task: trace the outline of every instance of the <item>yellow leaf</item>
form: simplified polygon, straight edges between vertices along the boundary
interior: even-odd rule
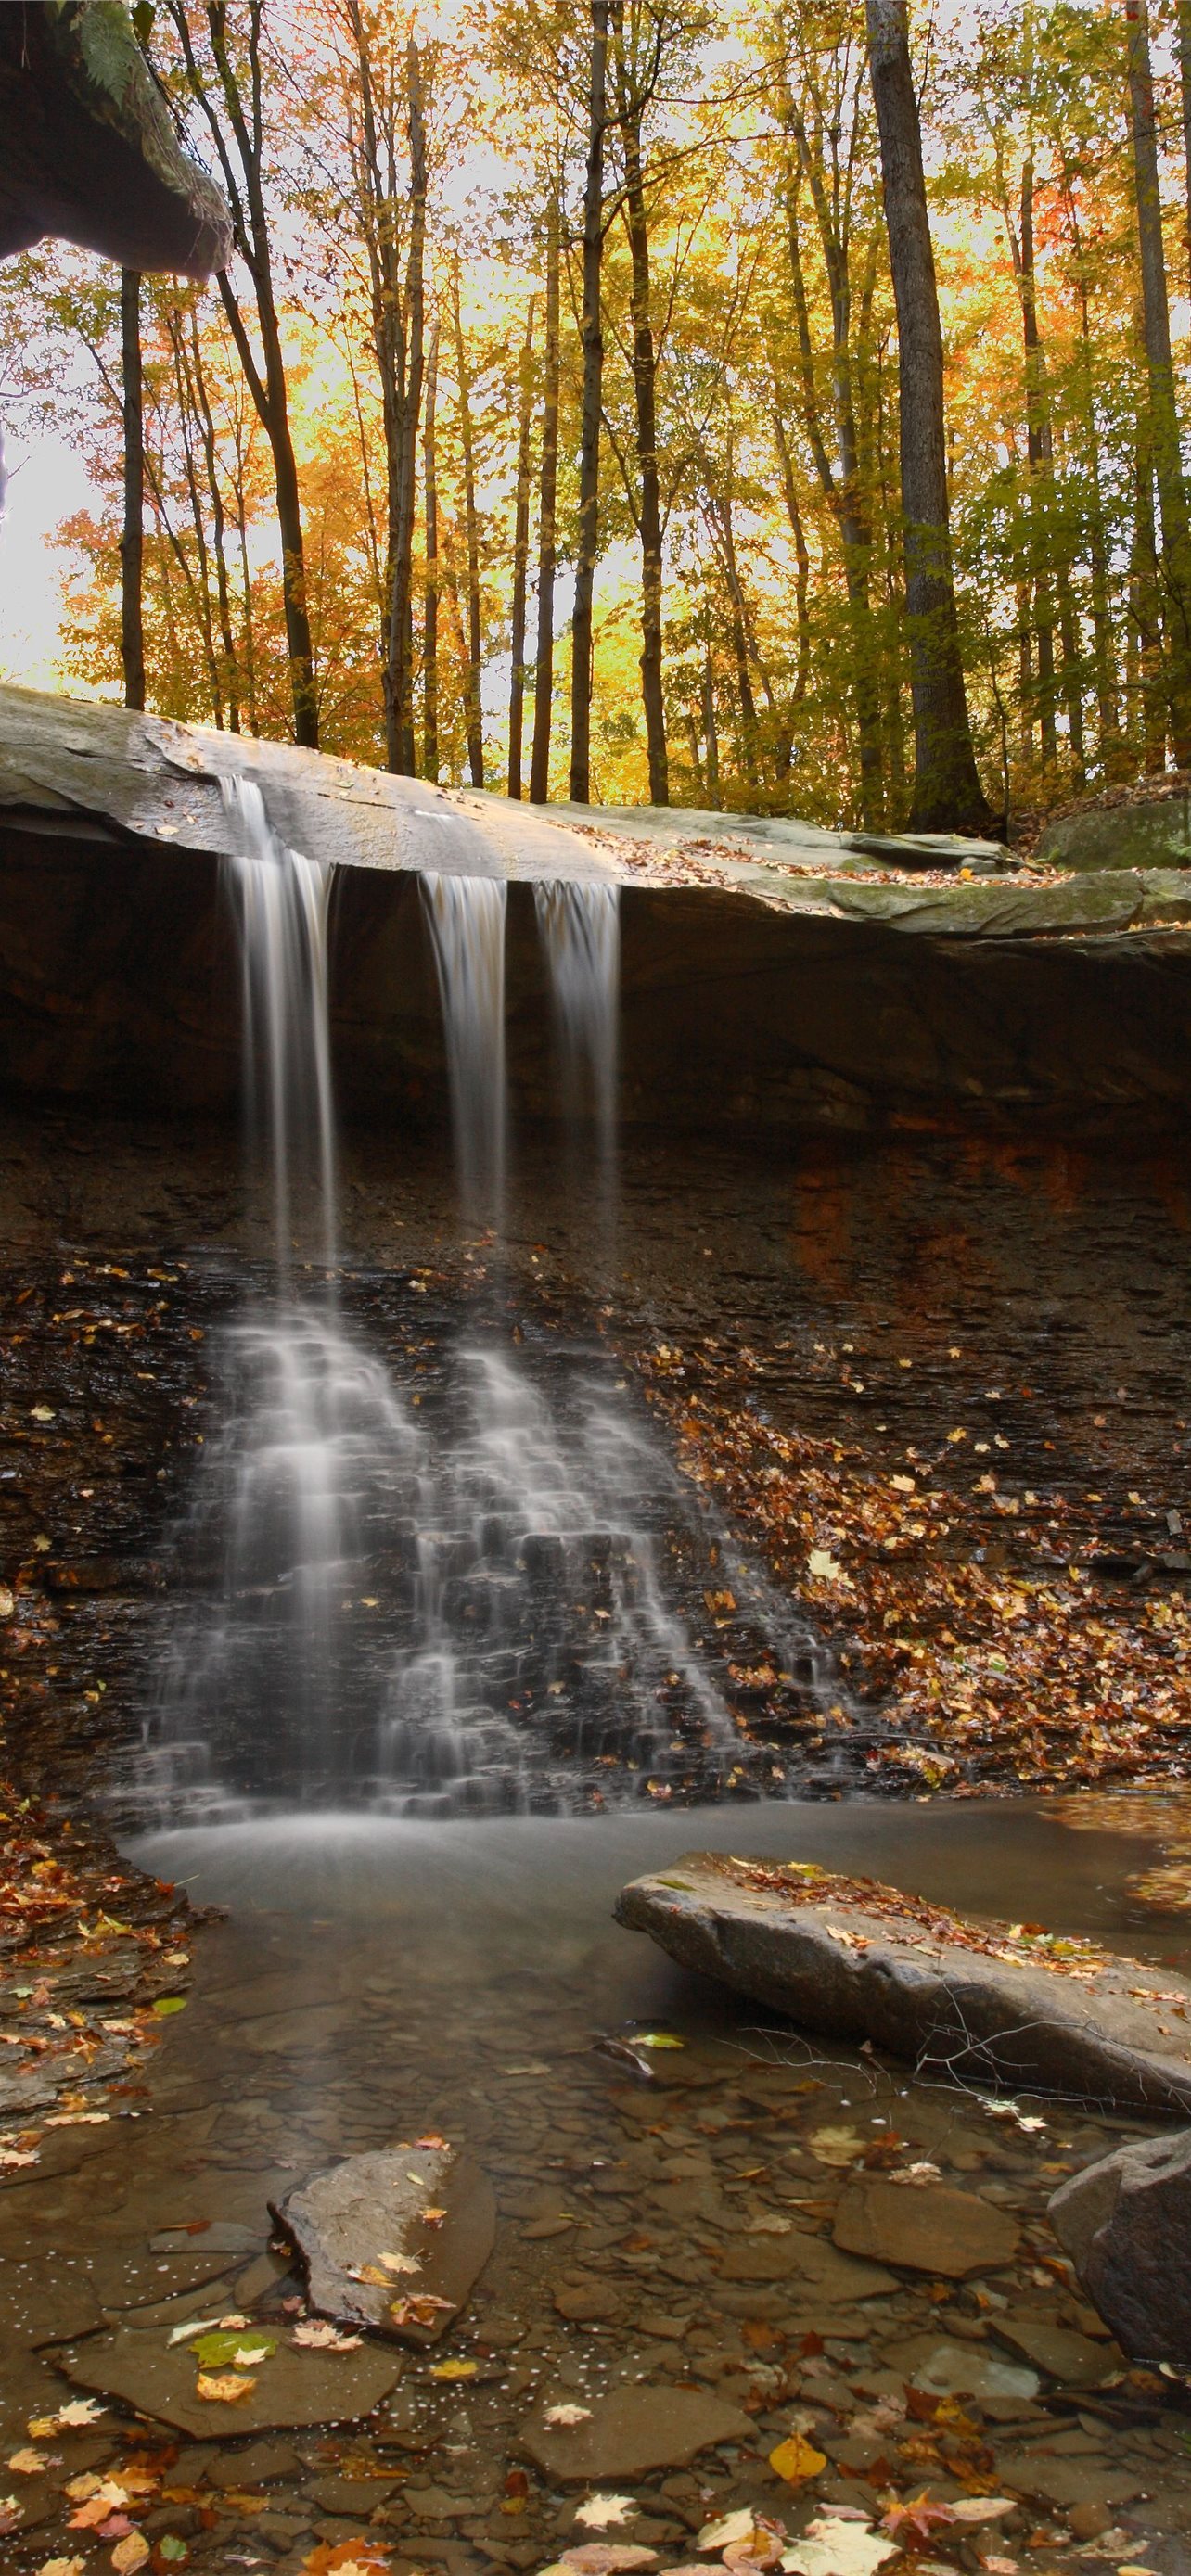
[[[145,2565],[150,2556],[150,2545],[144,2535],[134,2531],[117,2544],[112,2554],[111,2564],[116,2576],[136,2576],[136,2572]]]
[[[459,2380],[473,2377],[478,2369],[478,2364],[475,2360],[461,2359],[449,2359],[443,2363],[432,2367],[429,2374],[435,2380]]]
[[[795,2433],[776,2447],[769,2455],[769,2464],[784,2481],[791,2484],[798,2484],[818,2474],[826,2465],[826,2458],[801,2436]]]
[[[255,2379],[238,2372],[220,2374],[200,2373],[197,2380],[196,2394],[203,2400],[215,2402],[234,2403],[246,2396],[255,2386]]]

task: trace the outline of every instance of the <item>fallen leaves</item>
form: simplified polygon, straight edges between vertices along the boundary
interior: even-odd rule
[[[897,2553],[897,2544],[876,2534],[863,2516],[853,2519],[829,2514],[812,2519],[803,2537],[784,2552],[781,2563],[785,2576],[874,2576],[874,2571]]]
[[[140,2532],[132,2532],[118,2543],[112,2554],[111,2564],[116,2576],[137,2576],[137,2572],[147,2563],[151,2555],[150,2544]]]
[[[318,2318],[297,2322],[292,2329],[291,2340],[297,2348],[325,2352],[346,2352],[361,2348],[362,2338],[359,2334],[345,2334],[332,2323]]]
[[[452,2301],[430,2293],[418,2293],[392,2301],[388,2311],[392,2323],[400,2328],[416,2327],[425,2329],[434,2325],[438,2313],[452,2313],[455,2305]]]
[[[256,2385],[255,2377],[241,2372],[214,2373],[201,2371],[197,2379],[196,2394],[202,2401],[226,2404],[235,2404],[247,2396]]]
[[[587,2497],[576,2509],[575,2519],[587,2528],[601,2530],[615,2527],[633,2519],[640,2509],[632,2497],[614,2494],[603,2494],[597,2492]]]
[[[390,2564],[389,2552],[380,2544],[360,2538],[338,2543],[321,2543],[301,2560],[304,2576],[385,2576]]]
[[[672,1419],[683,1470],[732,1512],[793,1596],[811,1583],[817,1620],[845,1653],[855,1698],[829,1708],[820,1723],[832,1742],[862,1724],[868,1743],[856,1757],[868,1782],[908,1775],[923,1786],[1111,1780],[1114,1786],[1185,1765],[1191,1721],[1191,1598],[1097,1581],[1098,1536],[1081,1505],[1058,1489],[1008,1491],[1008,1464],[967,1491],[955,1488],[967,1428],[940,1429],[937,1454],[908,1476],[874,1472],[856,1446],[781,1430],[745,1397],[745,1381],[768,1364],[746,1348],[728,1355],[716,1336],[683,1353],[683,1389],[651,1350],[636,1355],[654,1403]],[[778,1751],[793,1713],[776,1690],[740,1717],[741,1734],[764,1753]],[[1172,1903],[1191,1895],[1191,1868],[1148,1889],[1148,1901]]]
[[[785,2483],[795,2485],[819,2474],[827,2465],[825,2455],[817,2450],[799,2434],[793,2434],[774,2448],[768,2455],[770,2466]]]

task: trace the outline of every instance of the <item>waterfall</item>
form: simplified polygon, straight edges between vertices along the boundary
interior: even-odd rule
[[[505,935],[507,888],[503,879],[427,874],[420,882],[434,949],[444,1020],[459,1181],[465,1220],[500,1227],[502,1223],[506,1142],[505,1007]]]
[[[566,1106],[572,1121],[580,1111],[586,1089],[594,1113],[605,1185],[611,1187],[615,1156],[620,957],[619,886],[598,882],[542,882],[534,888],[537,919],[549,975],[555,1019],[561,1043]]]
[[[226,863],[238,921],[242,964],[245,1078],[250,1140],[257,1149],[263,1141],[272,1180],[278,1278],[288,1280],[291,1268],[294,1188],[307,1169],[312,1144],[321,1209],[318,1248],[329,1269],[335,1264],[337,1187],[328,1003],[328,924],[332,870],[287,848],[271,826],[260,785],[235,773],[221,780],[224,805],[241,844]]]
[[[495,1307],[465,1327],[421,1298],[412,1341],[404,1281],[372,1285],[402,1315],[400,1375],[387,1366],[344,1315],[334,1269],[336,1156],[327,1003],[331,879],[274,835],[259,787],[235,779],[225,791],[241,847],[229,866],[242,949],[246,1083],[258,1143],[272,1157],[277,1258],[271,1283],[219,1340],[223,1424],[205,1445],[185,1545],[200,1599],[175,1628],[131,1797],[158,1817],[226,1817],[252,1808],[359,1804],[390,1813],[553,1812],[720,1787],[742,1778],[739,1727],[667,1598],[667,1574],[681,1560],[696,1603],[703,1542],[683,1478],[597,1350],[578,1350],[527,1313],[514,1338]],[[423,888],[438,968],[462,1197],[499,1215],[506,1117],[503,882],[436,875]],[[542,888],[537,912],[573,1083],[587,1082],[611,1165],[616,1057],[618,925],[615,888]],[[319,1265],[293,1257],[301,1180],[319,1192]]]

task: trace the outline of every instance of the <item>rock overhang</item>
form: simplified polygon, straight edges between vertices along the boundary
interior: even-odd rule
[[[150,1081],[163,1107],[229,1109],[239,1080],[239,988],[219,874],[235,840],[222,782],[233,772],[258,779],[282,837],[337,869],[332,1005],[339,1094],[348,1115],[426,1115],[443,1067],[437,988],[420,909],[419,878],[438,871],[506,881],[509,1060],[515,1106],[531,1118],[558,1114],[534,903],[541,882],[617,884],[622,903],[621,1115],[627,1122],[764,1134],[1038,1122],[1081,1142],[1169,1135],[1191,1109],[1191,870],[1113,871],[1061,882],[898,880],[837,835],[838,873],[823,874],[822,833],[792,857],[806,826],[764,824],[766,858],[742,855],[738,818],[700,817],[699,882],[677,881],[648,856],[657,815],[529,807],[468,789],[443,789],[321,755],[20,689],[0,689],[0,1078],[21,1091],[136,1101]],[[673,851],[678,817],[664,816],[662,840]]]

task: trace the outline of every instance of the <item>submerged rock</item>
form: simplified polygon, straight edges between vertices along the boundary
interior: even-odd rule
[[[274,2208],[274,2215],[306,2265],[310,2306],[337,2324],[356,2326],[418,2346],[433,2344],[453,2323],[493,2248],[495,2233],[495,2199],[485,2174],[443,2142],[378,2151],[352,2157],[318,2174]]]
[[[552,2412],[569,2417],[580,2409],[547,2407],[523,2428],[520,2445],[547,2477],[559,2484],[638,2478],[660,2467],[683,2468],[707,2447],[754,2438],[752,2419],[735,2407],[699,2390],[634,2384],[597,2401],[581,2420],[550,2422]]]
[[[345,2352],[313,2352],[286,2346],[269,2330],[249,2327],[240,2338],[245,2352],[272,2345],[260,2364],[239,2372],[225,2368],[204,2372],[195,2341],[170,2345],[168,2328],[128,2325],[107,2337],[91,2339],[76,2352],[57,2356],[59,2366],[73,2385],[120,2401],[144,2415],[203,2440],[224,2444],[234,2436],[353,2421],[368,2415],[396,2387],[403,2365],[400,2355],[364,2344]],[[203,2380],[221,2382],[223,2394],[201,2395]],[[233,2394],[237,2377],[244,2384]]]
[[[1011,1935],[1007,1926],[984,1923],[873,1882],[832,1877],[808,1864],[755,1863],[712,1853],[691,1853],[665,1871],[630,1883],[617,1900],[615,1916],[626,1927],[647,1932],[682,1965],[718,1979],[801,2024],[843,2040],[870,2041],[922,2069],[944,2071],[967,2086],[1022,2087],[1153,2112],[1191,2109],[1191,1986],[1164,1967],[1161,1982],[1135,1962],[1114,1959],[1086,1944]],[[1189,2017],[1173,2023],[1170,1998],[1175,1990]]]
[[[1127,2145],[1068,2180],[1051,2199],[1050,2216],[1060,2242],[1071,2257],[1086,2293],[1127,2353],[1137,2360],[1191,2364],[1191,2130],[1173,2136]]]
[[[1006,2265],[1014,2259],[1020,2236],[1014,2220],[976,2194],[944,2186],[904,2184],[875,2176],[851,2183],[841,2199],[833,2230],[835,2243],[849,2252],[951,2278]]]

